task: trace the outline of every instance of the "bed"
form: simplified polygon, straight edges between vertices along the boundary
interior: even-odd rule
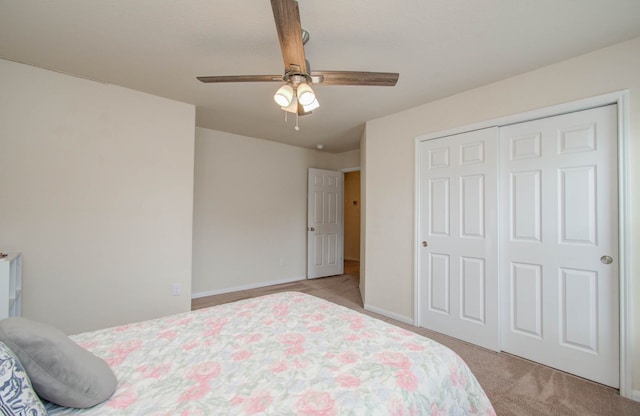
[[[118,380],[116,392],[106,401],[89,409],[73,409],[45,403],[50,416],[69,415],[154,415],[245,415],[257,414],[290,415],[495,415],[494,410],[478,382],[462,359],[449,349],[427,338],[316,297],[296,292],[285,292],[236,302],[157,319],[71,336],[73,340],[108,363]]]

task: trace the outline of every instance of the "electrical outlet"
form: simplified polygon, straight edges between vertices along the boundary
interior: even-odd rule
[[[175,296],[181,295],[182,291],[181,286],[179,283],[174,283],[172,286],[172,295]]]

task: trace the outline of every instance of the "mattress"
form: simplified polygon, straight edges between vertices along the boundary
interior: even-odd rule
[[[70,409],[46,403],[50,415],[256,415],[495,415],[492,405],[470,369],[457,354],[435,341],[330,302],[298,292],[286,292],[254,298],[162,318],[71,336],[77,343],[107,361],[118,379],[118,388],[109,400],[89,409]]]

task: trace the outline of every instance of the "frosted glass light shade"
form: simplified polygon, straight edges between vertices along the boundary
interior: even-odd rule
[[[318,108],[320,106],[319,103],[315,98],[314,96],[314,100],[311,104],[307,105],[303,105],[303,108],[305,112],[306,113]]]
[[[293,89],[290,85],[286,84],[279,88],[274,96],[274,101],[282,107],[286,107],[290,105],[292,100],[294,96]]]
[[[294,94],[292,97],[291,103],[287,106],[281,106],[281,109],[288,112],[296,114],[298,111],[298,103],[297,99]]]
[[[307,83],[303,83],[297,86],[297,95],[299,103],[304,106],[312,104],[315,99],[315,95],[311,87]]]

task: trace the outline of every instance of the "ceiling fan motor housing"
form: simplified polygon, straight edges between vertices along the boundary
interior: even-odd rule
[[[283,81],[295,87],[303,83],[311,83],[312,79],[310,75],[298,72],[289,71],[283,75]]]

